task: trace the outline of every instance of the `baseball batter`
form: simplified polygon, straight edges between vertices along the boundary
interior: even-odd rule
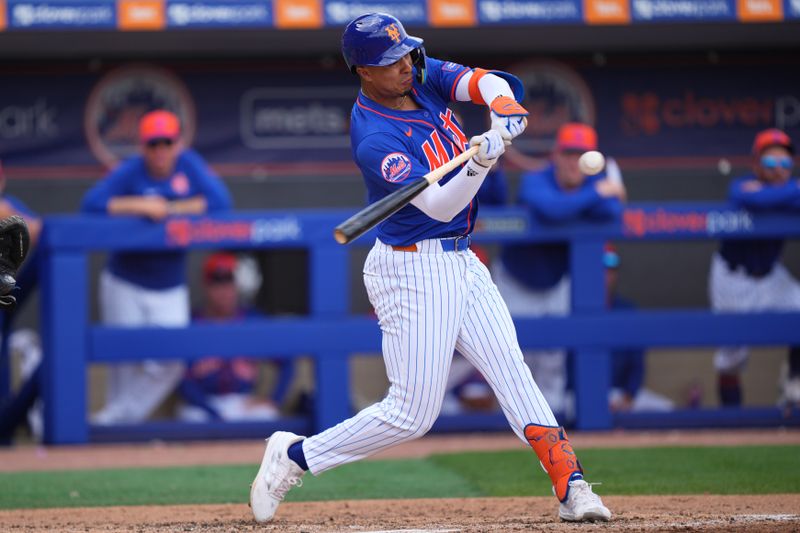
[[[365,179],[371,204],[441,165],[473,145],[481,145],[478,154],[436,184],[429,186],[407,206],[378,226],[378,237],[364,265],[364,281],[379,320],[384,360],[391,385],[386,398],[324,432],[307,438],[286,432],[276,432],[269,438],[264,457],[251,489],[250,503],[257,522],[270,520],[290,487],[301,484],[301,477],[308,469],[315,475],[426,434],[440,413],[454,348],[464,355],[488,379],[515,434],[532,446],[552,480],[562,519],[573,521],[609,519],[611,514],[584,479],[580,463],[524,362],[510,315],[486,268],[469,248],[478,208],[476,194],[488,172],[505,150],[505,145],[525,129],[527,111],[517,103],[522,97],[521,81],[506,73],[472,68],[427,57],[421,39],[407,35],[400,21],[388,14],[363,14],[348,24],[342,38],[343,55],[350,70],[360,78],[361,88],[351,115],[352,154]],[[452,101],[469,101],[490,107],[492,129],[468,139],[447,104]]]
[[[713,258],[710,273],[709,288],[713,310],[727,312],[796,311],[800,308],[800,284],[780,262],[785,239],[760,239],[756,240],[727,240],[722,242],[719,251]],[[736,206],[760,211],[769,210],[799,211],[800,207],[800,181],[792,176],[794,149],[791,140],[785,132],[774,128],[757,133],[753,146],[753,173],[741,177],[732,183],[729,190],[729,200]],[[714,362],[717,370],[720,404],[730,406],[741,405],[742,397],[739,375],[749,357],[747,347],[725,347],[717,351]],[[790,349],[787,375],[784,379],[781,403],[800,405],[800,347],[795,346]]]

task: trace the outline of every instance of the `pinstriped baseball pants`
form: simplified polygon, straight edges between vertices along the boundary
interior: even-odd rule
[[[556,420],[524,362],[510,315],[486,268],[472,251],[444,252],[438,239],[417,242],[418,252],[395,251],[378,240],[367,257],[364,268],[364,279],[369,298],[376,311],[382,333],[382,351],[390,385],[386,398],[335,426],[304,441],[303,448],[310,471],[314,474],[360,459],[402,442],[422,436],[430,429],[440,412],[453,353],[456,348],[482,373],[492,388],[514,432],[525,442],[523,431],[526,424],[557,426]]]

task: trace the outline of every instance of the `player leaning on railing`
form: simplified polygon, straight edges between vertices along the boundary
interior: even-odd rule
[[[561,503],[559,517],[569,521],[606,520],[612,515],[584,479],[581,465],[523,360],[510,314],[483,264],[468,247],[478,208],[475,196],[486,175],[505,150],[505,145],[525,129],[527,112],[518,102],[522,97],[521,81],[508,73],[475,69],[426,57],[421,39],[408,36],[399,20],[389,15],[375,13],[359,16],[346,27],[342,41],[343,54],[350,70],[360,78],[361,89],[351,115],[351,141],[354,159],[363,173],[371,204],[438,167],[476,144],[481,148],[469,161],[426,189],[408,205],[378,225],[377,239],[366,260],[363,277],[383,334],[383,354],[391,386],[385,399],[322,433],[307,438],[283,431],[271,435],[258,473],[251,489],[250,502],[256,521],[270,521],[287,491],[300,483],[305,470],[317,474],[422,435],[430,429],[440,412],[453,353],[455,348],[487,377],[514,432],[533,448],[552,481],[555,494]],[[493,128],[468,140],[447,104],[453,100],[489,105]]]

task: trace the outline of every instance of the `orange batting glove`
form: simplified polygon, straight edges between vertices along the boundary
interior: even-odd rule
[[[530,113],[511,97],[505,96],[499,96],[492,101],[490,105],[491,113],[491,128],[497,130],[505,141],[510,141],[522,133],[527,125],[527,117]]]

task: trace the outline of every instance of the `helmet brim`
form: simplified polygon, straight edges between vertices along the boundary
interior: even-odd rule
[[[397,62],[412,51],[422,46],[423,44],[423,40],[417,37],[407,36],[402,42],[398,43],[384,52],[378,60],[373,62],[365,66],[387,66]]]

